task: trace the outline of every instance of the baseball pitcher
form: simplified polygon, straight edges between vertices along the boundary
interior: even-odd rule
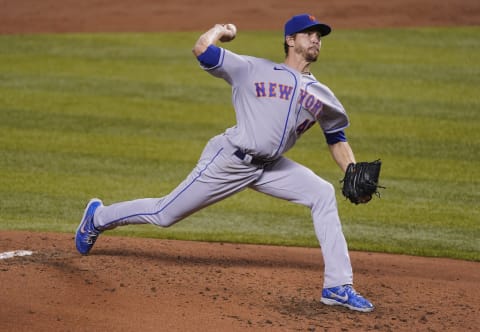
[[[343,106],[328,87],[318,81],[310,71],[310,65],[316,61],[320,51],[322,38],[330,33],[331,29],[327,24],[321,23],[312,15],[300,14],[293,17],[286,22],[284,29],[285,62],[279,63],[256,57],[240,55],[218,46],[235,38],[238,29],[232,24],[217,24],[200,36],[193,48],[193,53],[203,70],[217,78],[222,79],[232,87],[232,100],[236,117],[236,125],[210,140],[206,145],[194,169],[172,192],[161,198],[145,198],[104,206],[101,200],[93,199],[87,204],[84,214],[76,232],[76,248],[82,254],[87,255],[101,232],[120,226],[134,224],[152,224],[167,228],[197,211],[247,188],[275,197],[303,205],[311,210],[315,233],[321,247],[324,260],[324,282],[320,302],[329,305],[341,305],[353,310],[368,312],[373,310],[374,306],[354,290],[352,269],[346,242],[342,230],[333,186],[306,167],[283,156],[306,131],[317,123],[323,132],[332,157],[345,174],[343,192],[353,203],[367,203],[376,191],[380,162],[376,162],[373,171],[365,167],[371,163],[357,163],[344,131],[349,125],[349,119]]]

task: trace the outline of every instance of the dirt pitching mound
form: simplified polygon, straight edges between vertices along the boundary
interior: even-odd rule
[[[1,232],[0,252],[19,250],[32,251],[31,255],[0,260],[0,287],[3,303],[0,307],[0,331],[239,331],[247,328],[252,331],[359,331],[370,330],[393,331],[475,331],[479,325],[480,270],[478,263],[454,260],[353,252],[351,256],[358,290],[376,304],[376,310],[371,313],[356,313],[340,307],[329,307],[319,303],[322,281],[323,265],[320,249],[123,238],[102,235],[89,256],[81,256],[75,251],[73,235],[48,233]]]

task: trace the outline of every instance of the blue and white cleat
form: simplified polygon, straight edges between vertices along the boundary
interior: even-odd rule
[[[97,208],[103,205],[101,200],[94,198],[89,201],[87,205],[81,221],[76,231],[75,241],[78,252],[83,255],[87,255],[94,245],[97,238],[102,231],[95,228],[93,221],[94,214]]]
[[[364,312],[370,312],[374,310],[374,306],[366,299],[355,291],[352,285],[344,285],[331,288],[323,288],[322,293],[321,302],[327,305],[338,305],[346,307],[352,310]]]

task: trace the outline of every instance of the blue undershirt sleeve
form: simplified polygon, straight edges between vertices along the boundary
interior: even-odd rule
[[[343,130],[340,131],[332,133],[324,133],[327,143],[327,144],[332,145],[339,142],[346,142],[347,140],[345,133]]]
[[[215,45],[211,44],[213,45],[209,45],[207,49],[202,54],[197,57],[197,59],[203,67],[208,68],[212,68],[216,66],[219,62],[221,54],[221,49]]]

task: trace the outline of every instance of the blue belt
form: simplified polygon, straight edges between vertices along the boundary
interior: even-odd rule
[[[250,163],[250,164],[263,167],[273,162],[275,160],[268,160],[252,156],[252,155],[247,154],[240,150],[236,150],[234,153],[235,156],[242,160],[245,160],[248,155],[251,158]]]

